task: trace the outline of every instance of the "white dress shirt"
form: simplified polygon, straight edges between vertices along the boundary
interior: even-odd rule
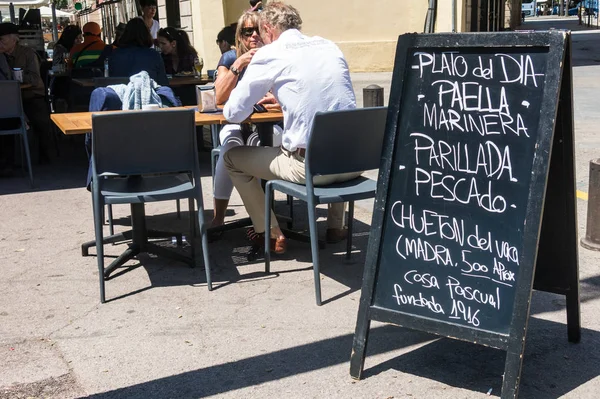
[[[306,148],[310,131],[316,112],[351,109],[357,106],[347,63],[340,49],[331,41],[318,37],[307,37],[297,30],[285,30],[276,41],[259,49],[246,69],[244,77],[232,92],[224,108],[224,116],[229,122],[240,123],[252,114],[253,106],[270,90],[280,103],[284,116],[284,129],[281,146],[292,152],[299,148]]]

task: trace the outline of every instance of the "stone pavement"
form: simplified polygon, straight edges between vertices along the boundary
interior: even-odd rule
[[[145,255],[106,283],[108,303],[99,305],[97,259],[80,255],[80,243],[92,239],[93,229],[90,195],[82,186],[87,165],[79,137],[62,141],[63,155],[50,166],[35,170],[38,189],[31,191],[25,178],[0,179],[0,398],[199,398],[212,396],[222,398],[482,398],[499,394],[504,363],[504,352],[373,322],[363,381],[352,381],[348,371],[371,215],[370,202],[361,202],[356,213],[355,250],[351,262],[344,262],[344,244],[331,245],[321,251],[323,307],[315,306],[309,245],[291,242],[289,253],[274,259],[270,274],[264,274],[262,262],[247,262],[244,253],[248,250],[243,230],[227,232],[221,241],[210,244],[215,291],[207,291],[203,271]],[[600,254],[579,248],[583,334],[580,345],[567,343],[563,297],[534,291],[521,386],[522,398],[597,398],[600,387],[600,270]],[[582,31],[573,34],[577,185],[583,193],[587,192],[588,161],[600,154],[598,98],[600,79],[600,31]],[[174,231],[187,228],[187,214],[177,221],[174,202],[147,205],[149,225],[166,225]],[[372,83],[384,85],[388,96],[391,74],[354,74],[356,90]],[[524,29],[577,25],[575,19],[528,18]],[[206,217],[210,217],[210,173],[208,152],[203,154]],[[579,234],[584,235],[587,201],[578,199]],[[118,229],[126,229],[128,207],[115,206]],[[246,215],[237,195],[232,201],[230,218]],[[299,227],[305,227],[305,212],[298,202]],[[113,256],[123,251],[123,245],[105,247]],[[320,229],[324,229],[325,209],[320,209]]]

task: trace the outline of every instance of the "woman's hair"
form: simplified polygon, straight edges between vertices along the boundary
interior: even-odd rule
[[[302,20],[297,9],[292,6],[277,1],[275,2],[269,2],[263,9],[259,17],[261,26],[266,23],[278,29],[282,32],[291,29],[301,30]]]
[[[236,31],[231,25],[225,27],[218,33],[217,37],[217,41],[222,42],[220,41],[225,41],[231,46],[235,46],[235,41]]]
[[[238,21],[237,25],[235,38],[236,46],[236,52],[237,58],[249,51],[250,49],[246,47],[242,39],[242,35],[241,33],[244,26],[248,21],[252,22],[252,25],[258,29],[258,13],[254,12],[247,11],[242,14]]]
[[[115,34],[114,38],[113,45],[119,46],[119,43],[122,36],[125,30],[126,26],[126,24],[124,23],[119,23],[115,29]]]
[[[142,8],[148,6],[157,6],[157,0],[140,0],[140,5]]]
[[[190,42],[189,37],[185,31],[181,30],[171,27],[161,28],[158,32],[158,36],[163,37],[169,41],[169,42],[174,41],[176,42],[177,54],[179,58],[183,58],[192,55],[197,57],[197,51],[191,46]]]
[[[150,32],[144,22],[141,18],[133,18],[128,22],[122,35],[119,41],[119,47],[143,47],[150,48],[153,44],[153,40]]]
[[[66,49],[70,51],[73,46],[75,41],[78,36],[82,34],[81,29],[76,25],[68,25],[63,31],[59,40],[57,41],[56,45],[63,45]]]

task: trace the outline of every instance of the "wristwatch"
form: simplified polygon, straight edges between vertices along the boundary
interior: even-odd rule
[[[232,73],[236,76],[239,76],[240,72],[236,67],[232,65],[230,69]]]

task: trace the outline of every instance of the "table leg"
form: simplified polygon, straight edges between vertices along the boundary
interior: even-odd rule
[[[147,242],[147,233],[145,217],[145,205],[142,203],[132,203],[130,206],[131,210],[132,230],[132,244],[138,247],[141,252],[144,252]]]
[[[273,146],[273,126],[276,124],[273,122],[264,122],[256,124],[257,128],[257,132],[262,146]]]

